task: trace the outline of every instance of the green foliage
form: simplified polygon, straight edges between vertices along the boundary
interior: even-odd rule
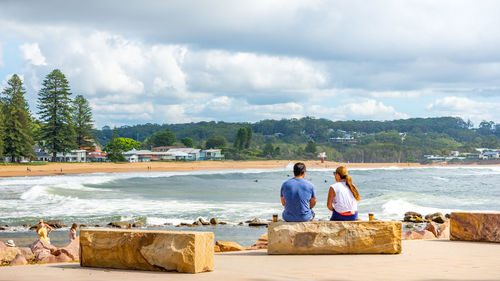
[[[190,147],[194,147],[194,143],[193,139],[188,137],[185,137],[181,139],[181,142],[185,145],[183,146]]]
[[[118,148],[120,151],[125,152],[129,151],[133,149],[140,149],[142,144],[143,143],[141,143],[129,138],[125,138],[117,137],[108,142],[108,144],[104,147],[104,151],[113,151],[113,149]]]
[[[304,151],[307,153],[309,153],[313,154],[317,152],[317,150],[316,146],[314,142],[310,140],[307,144]]]
[[[76,148],[74,128],[72,122],[72,111],[70,95],[71,95],[68,81],[60,70],[56,69],[49,73],[43,82],[43,86],[39,93],[38,106],[40,119],[42,122],[40,133],[40,138],[44,143],[47,150],[53,154],[53,161],[56,161],[56,152],[68,152],[72,149]]]
[[[143,147],[146,149],[150,149],[155,147],[166,146],[171,146],[175,144],[177,140],[175,135],[168,127],[166,130],[154,133],[150,137],[145,140]]]
[[[92,111],[90,107],[89,102],[81,95],[77,95],[73,102],[73,121],[75,129],[76,143],[77,147],[90,147],[94,144],[89,140],[94,138],[93,131],[93,126]]]
[[[221,148],[226,146],[227,142],[225,137],[223,136],[219,136],[213,135],[206,141],[205,146],[206,149],[217,148]]]
[[[114,162],[122,162],[126,161],[126,160],[122,153],[125,151],[124,146],[123,148],[124,141],[120,141],[118,135],[116,128],[113,130],[113,134],[111,139],[105,148],[105,151],[107,151],[107,159]]]
[[[33,138],[31,117],[29,111],[27,103],[24,97],[25,91],[22,81],[17,74],[14,74],[8,82],[8,86],[2,91],[0,98],[1,123],[0,127],[3,128],[1,136],[2,141],[2,151],[5,156],[11,157],[12,162],[21,160],[21,157],[30,157],[34,156],[33,144],[34,144]]]
[[[247,127],[239,128],[236,134],[236,136],[233,144],[234,148],[240,151],[244,149],[248,149],[250,146],[253,133],[252,128],[248,126]]]

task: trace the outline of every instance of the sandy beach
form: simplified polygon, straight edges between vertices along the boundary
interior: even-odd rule
[[[34,166],[26,166],[22,165],[16,166],[0,166],[0,177],[11,177],[34,176],[52,175],[75,174],[93,173],[136,172],[147,172],[150,166],[152,171],[184,171],[209,170],[269,169],[276,168],[282,168],[291,163],[295,163],[295,160],[290,161],[286,160],[265,160],[263,161],[207,161],[185,162],[152,162],[130,163],[47,163],[46,165]],[[343,163],[327,161],[324,163],[317,161],[303,161],[308,168],[335,168],[342,165],[348,168],[371,168],[394,167],[418,167],[423,166],[417,163]]]
[[[78,263],[4,267],[0,268],[0,280],[51,280],[56,278],[62,280],[119,280],[123,281],[132,280],[312,280],[500,280],[500,268],[498,264],[500,257],[500,243],[490,243],[463,242],[444,240],[420,240],[418,241],[403,241],[403,253],[398,255],[337,255],[271,256],[267,255],[265,250],[215,254],[215,271],[193,275],[189,274],[120,270],[92,268],[81,268]]]

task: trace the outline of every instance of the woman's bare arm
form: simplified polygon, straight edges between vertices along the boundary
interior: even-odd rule
[[[327,200],[327,206],[329,210],[333,211],[334,209],[332,203],[333,203],[333,199],[336,195],[335,192],[332,187],[330,187]]]

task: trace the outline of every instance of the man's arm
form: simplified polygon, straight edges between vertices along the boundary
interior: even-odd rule
[[[281,202],[284,207],[285,205],[285,200],[283,196],[281,196]]]
[[[316,198],[312,197],[310,200],[310,207],[312,210],[315,206],[316,204]]]

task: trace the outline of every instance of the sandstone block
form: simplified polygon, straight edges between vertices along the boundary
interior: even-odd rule
[[[268,230],[268,254],[383,254],[397,254],[401,252],[401,237],[402,223],[394,221],[319,221],[317,222],[284,222],[270,223]]]
[[[476,213],[456,212],[452,212],[450,219],[450,240],[480,241],[491,242],[500,242],[500,213]]]
[[[174,271],[190,273],[196,273],[214,270],[214,234],[209,232],[168,231],[149,230],[87,229],[80,231],[80,266],[159,271]]]

